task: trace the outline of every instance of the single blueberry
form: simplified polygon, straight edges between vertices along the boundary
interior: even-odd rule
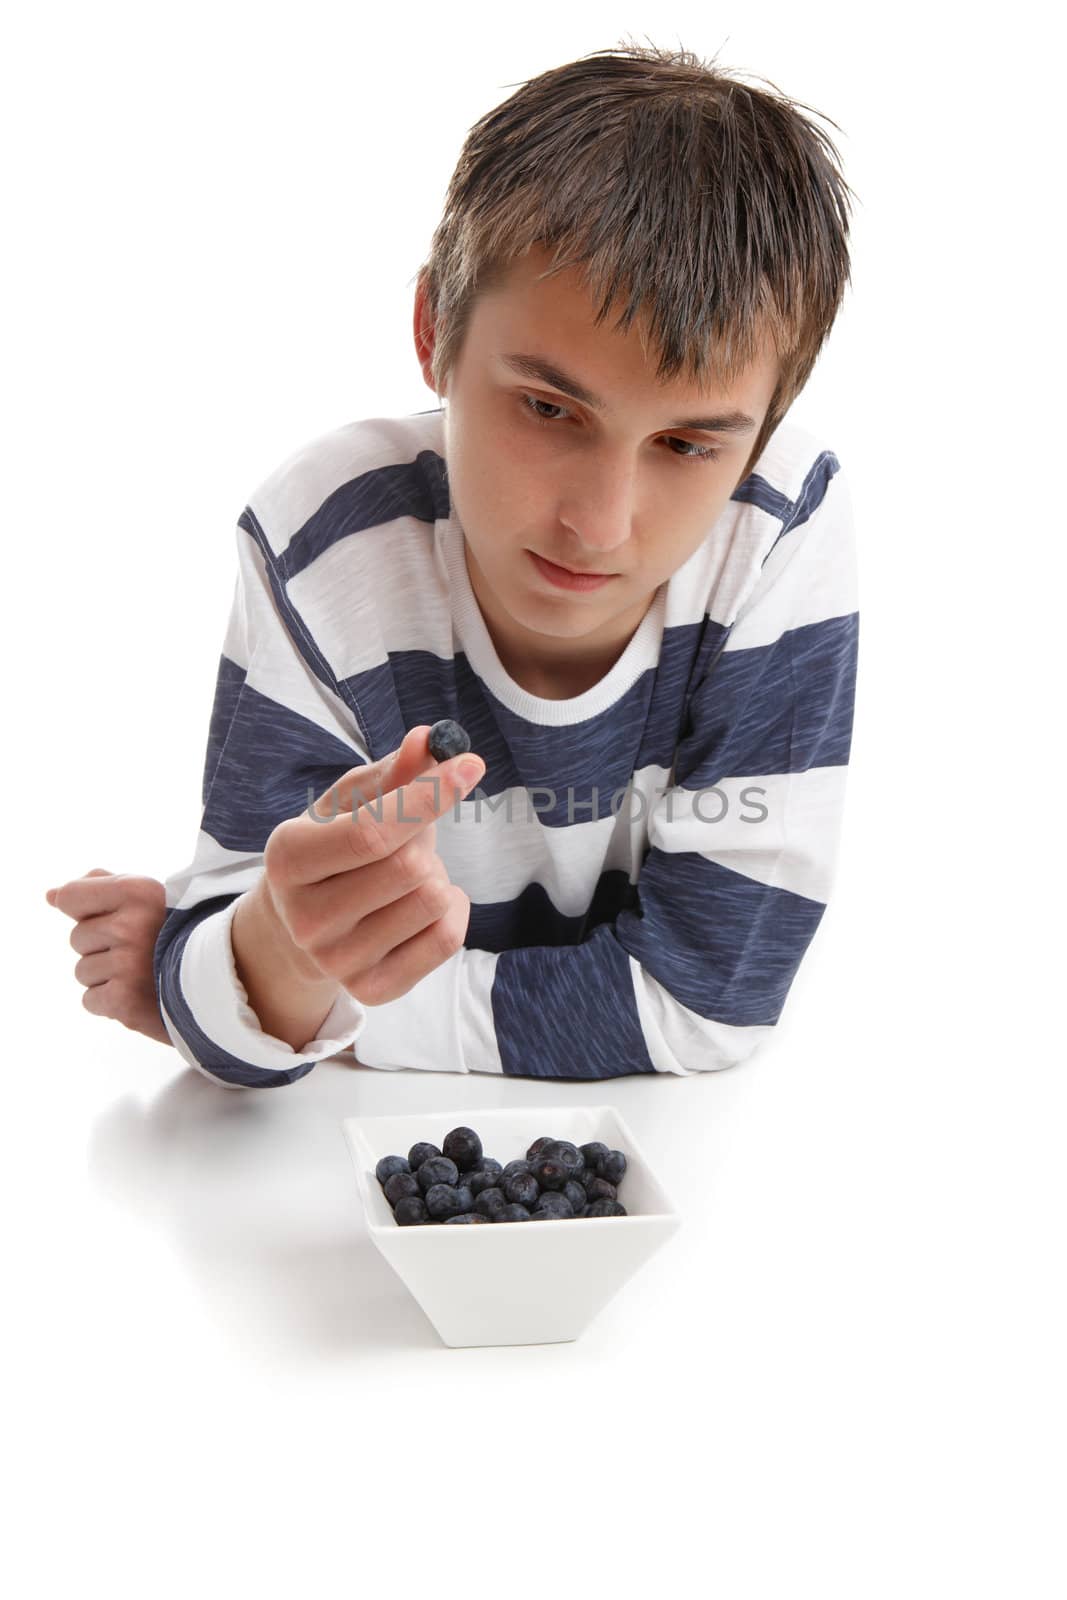
[[[526,1153],[526,1159],[530,1162],[535,1161],[540,1153],[544,1146],[552,1142],[551,1136],[545,1135],[535,1140],[529,1147]]]
[[[565,1167],[568,1171],[569,1176],[576,1176],[585,1166],[584,1159],[577,1147],[568,1141],[551,1140],[540,1150],[536,1163],[551,1160]]]
[[[570,1204],[574,1215],[579,1215],[587,1203],[589,1198],[580,1183],[570,1180],[565,1185],[561,1192],[566,1198]]]
[[[533,1176],[543,1190],[562,1190],[571,1177],[571,1170],[555,1160],[539,1158],[533,1167]]]
[[[496,1212],[503,1208],[507,1203],[505,1195],[499,1187],[491,1187],[481,1191],[475,1198],[473,1210],[492,1219]]]
[[[427,1159],[441,1155],[440,1149],[434,1144],[423,1141],[412,1146],[408,1155],[408,1161],[413,1172]]]
[[[430,729],[428,735],[428,746],[430,753],[437,762],[442,762],[471,749],[471,741],[463,727],[453,720],[448,718],[438,720]]]
[[[572,1218],[575,1214],[574,1207],[564,1193],[550,1190],[542,1193],[537,1204],[537,1209],[533,1215],[544,1218]]]
[[[593,1141],[579,1146],[585,1162],[586,1168],[592,1170],[596,1176],[602,1175],[599,1170],[601,1161],[609,1155],[609,1147],[599,1141]]]
[[[621,1150],[611,1150],[606,1158],[601,1162],[598,1175],[615,1185],[618,1185],[627,1169],[627,1158]]]
[[[502,1171],[500,1163],[490,1158],[485,1160],[477,1170],[464,1175],[467,1183],[476,1196],[485,1189],[499,1184]]]
[[[457,1189],[448,1183],[440,1182],[432,1185],[425,1194],[425,1206],[430,1216],[442,1221],[462,1210]]]
[[[397,1224],[403,1226],[424,1223],[429,1220],[429,1214],[423,1199],[417,1196],[409,1196],[403,1198],[398,1202],[394,1212],[394,1216]]]
[[[383,1190],[386,1197],[394,1207],[402,1199],[409,1196],[419,1196],[420,1188],[416,1174],[404,1171],[392,1174],[383,1185]]]
[[[512,1203],[503,1206],[494,1211],[489,1220],[495,1223],[512,1222],[519,1222],[531,1219],[531,1214],[526,1207],[518,1203]]]
[[[451,1130],[445,1137],[442,1147],[442,1154],[454,1161],[460,1172],[473,1170],[480,1164],[483,1152],[481,1139],[472,1128],[461,1126]]]
[[[501,1187],[505,1181],[516,1174],[531,1172],[531,1165],[529,1160],[519,1158],[509,1162],[503,1167],[499,1176]]]
[[[469,1185],[462,1181],[456,1187],[456,1192],[459,1202],[459,1208],[461,1212],[467,1212],[473,1210],[474,1195]]]
[[[411,1170],[409,1162],[405,1157],[397,1155],[388,1155],[381,1158],[378,1162],[375,1169],[375,1175],[380,1184],[384,1185],[388,1178],[397,1173],[407,1173]]]
[[[538,1182],[534,1175],[528,1172],[516,1172],[502,1182],[501,1186],[507,1201],[529,1207],[536,1203],[540,1193]]]
[[[433,1184],[443,1183],[452,1186],[457,1184],[459,1176],[458,1169],[453,1161],[441,1155],[429,1157],[420,1164],[416,1175],[420,1186],[425,1194]]]
[[[600,1217],[623,1216],[628,1215],[625,1208],[618,1200],[606,1199],[599,1199],[589,1203],[583,1214],[589,1217]]]

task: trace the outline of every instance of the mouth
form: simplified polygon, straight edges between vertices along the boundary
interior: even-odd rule
[[[575,569],[560,563],[549,561],[549,558],[542,557],[541,559],[556,567],[560,570],[569,573],[574,576],[583,577],[601,577],[614,576],[615,574],[596,571],[592,569]]]
[[[599,588],[619,574],[592,570],[573,569],[552,561],[531,550],[528,552],[540,575],[555,587],[581,592]]]

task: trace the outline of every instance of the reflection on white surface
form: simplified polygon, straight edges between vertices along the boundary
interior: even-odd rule
[[[444,1349],[429,1321],[367,1237],[352,1163],[341,1125],[343,1117],[449,1109],[457,1125],[468,1120],[466,1109],[569,1104],[617,1104],[642,1145],[662,1150],[670,1164],[683,1148],[700,1149],[702,1121],[731,1098],[726,1071],[695,1079],[636,1076],[599,1083],[498,1079],[493,1076],[372,1071],[344,1056],[320,1063],[308,1077],[291,1086],[234,1095],[185,1068],[145,1107],[126,1094],[95,1120],[90,1140],[90,1171],[97,1186],[172,1242],[216,1323],[250,1358],[301,1364],[405,1349]],[[625,1336],[625,1288],[597,1320],[601,1338]],[[648,1293],[660,1268],[654,1260],[641,1274],[642,1293]],[[675,1201],[684,1212],[687,1184]],[[665,1270],[685,1271],[677,1260]]]

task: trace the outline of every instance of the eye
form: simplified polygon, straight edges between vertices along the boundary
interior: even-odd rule
[[[709,447],[696,445],[677,437],[667,436],[666,441],[667,445],[679,445],[683,449],[674,453],[682,459],[700,462],[711,462],[719,459],[722,450]],[[524,393],[519,397],[523,408],[539,425],[549,425],[562,419],[558,416],[546,417],[537,407],[567,415],[566,408],[554,403],[541,400],[536,397]]]

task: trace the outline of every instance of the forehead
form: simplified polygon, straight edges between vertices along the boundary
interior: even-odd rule
[[[513,351],[532,352],[572,374],[585,375],[591,388],[601,393],[615,381],[655,392],[693,398],[724,395],[728,388],[712,376],[701,386],[685,370],[666,382],[657,377],[658,355],[650,336],[647,310],[642,306],[626,330],[615,327],[628,302],[622,293],[613,300],[604,319],[597,326],[598,301],[576,266],[567,266],[548,277],[540,276],[552,265],[552,251],[538,244],[508,265],[494,285],[481,292],[472,311],[470,331],[485,356],[497,359]],[[758,338],[756,359],[739,376],[728,392],[745,397],[751,405],[769,404],[778,375],[778,356],[768,330],[762,330]]]

